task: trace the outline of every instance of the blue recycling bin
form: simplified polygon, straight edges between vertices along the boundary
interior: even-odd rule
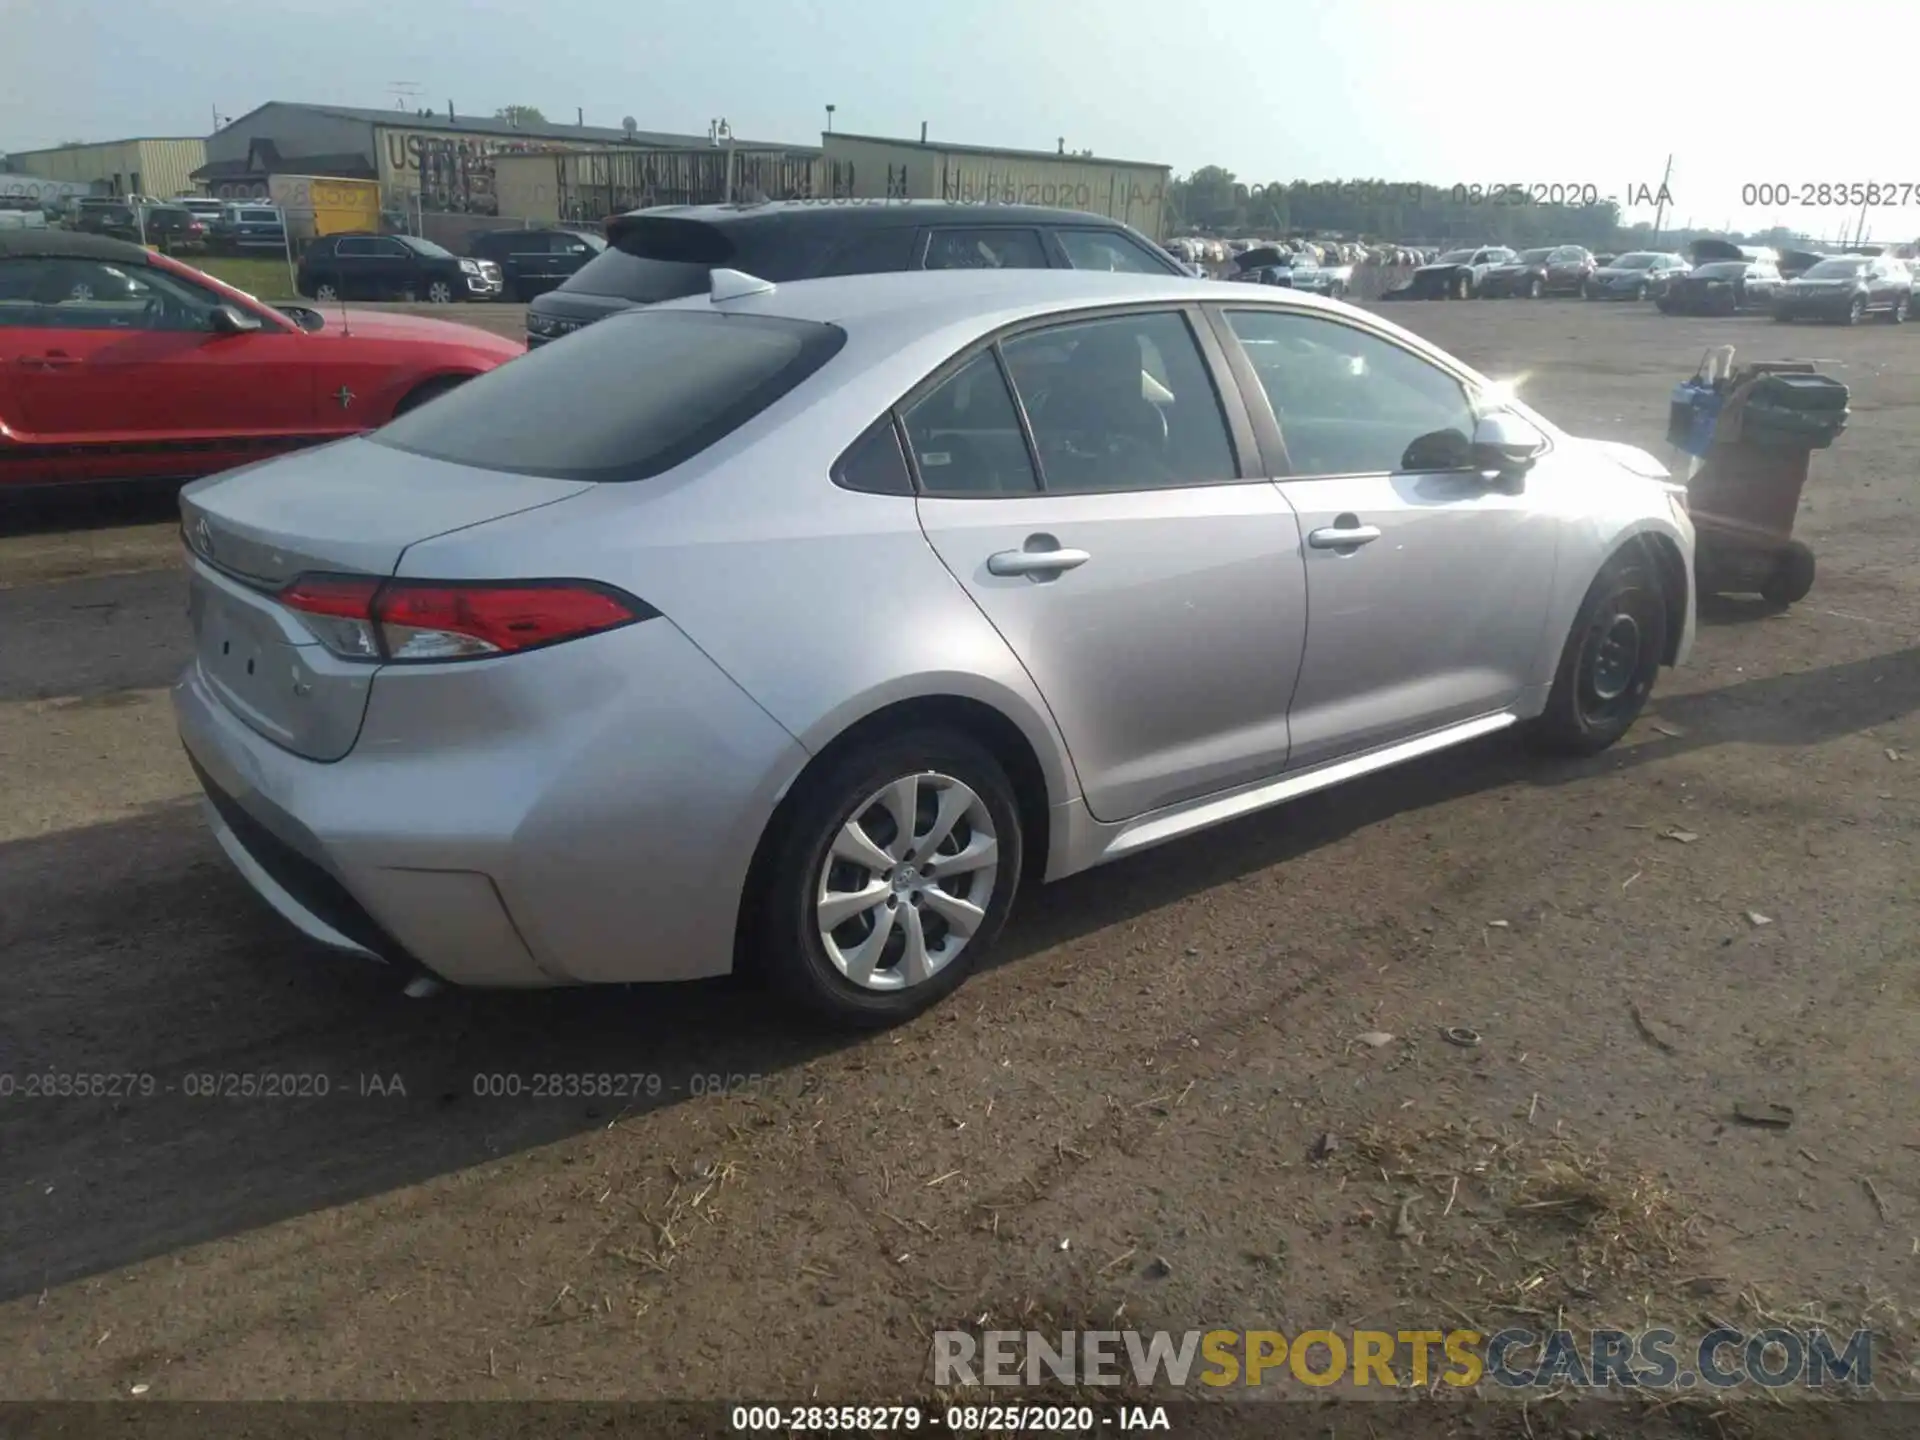
[[[1676,386],[1671,398],[1668,440],[1671,445],[1694,457],[1705,457],[1712,446],[1716,426],[1725,398],[1720,391],[1704,381],[1689,381]]]

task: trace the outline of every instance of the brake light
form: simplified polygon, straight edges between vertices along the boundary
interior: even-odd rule
[[[603,632],[653,617],[659,612],[614,588],[583,581],[442,582],[303,574],[277,596],[332,654],[344,659],[391,663],[445,662],[516,653]]]

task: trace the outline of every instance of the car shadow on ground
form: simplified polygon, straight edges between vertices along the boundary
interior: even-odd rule
[[[442,1175],[711,1093],[757,1091],[756,1077],[782,1075],[781,1095],[805,1092],[807,1064],[853,1041],[813,1030],[737,983],[526,993],[449,992],[431,1001],[401,1000],[394,974],[303,950],[227,868],[191,804],[182,801],[118,821],[0,846],[0,1144],[9,1183],[0,1188],[0,1298],[11,1298],[192,1244]],[[1331,790],[1029,894],[995,964],[1003,966],[1312,850],[1386,819],[1508,784],[1554,786],[1728,744],[1802,748],[1920,710],[1920,647],[1872,658],[1657,700],[1657,715],[1676,732],[1577,762],[1535,760],[1508,736],[1491,739]]]
[[[0,536],[62,533],[178,520],[180,482],[133,481],[26,488],[0,495]]]

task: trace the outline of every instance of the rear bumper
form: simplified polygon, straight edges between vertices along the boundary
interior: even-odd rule
[[[340,953],[416,964],[453,983],[501,988],[690,979],[729,971],[747,868],[779,795],[807,758],[799,746],[666,620],[655,620],[570,645],[497,662],[379,673],[357,747],[341,762],[319,763],[280,748],[241,723],[192,666],[173,690],[180,735],[207,794],[215,837],[252,889],[307,937]]]

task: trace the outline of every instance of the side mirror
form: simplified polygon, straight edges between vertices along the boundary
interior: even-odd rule
[[[230,304],[223,304],[215,308],[210,315],[210,329],[216,334],[233,335],[258,331],[263,327],[259,319]]]
[[[1523,478],[1547,446],[1546,436],[1530,422],[1509,411],[1497,411],[1482,416],[1477,420],[1471,444],[1473,466],[1511,484]]]

